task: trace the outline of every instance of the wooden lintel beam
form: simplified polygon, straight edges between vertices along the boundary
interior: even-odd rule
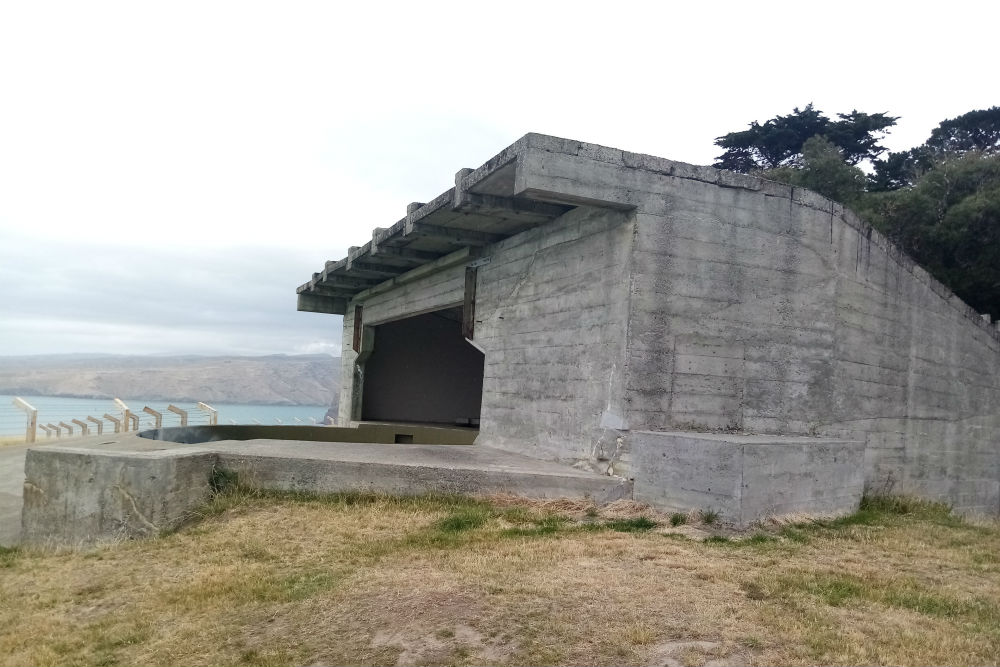
[[[483,246],[498,242],[506,237],[502,235],[470,230],[443,227],[421,223],[416,223],[407,236],[416,237],[426,237],[433,238],[464,246]]]

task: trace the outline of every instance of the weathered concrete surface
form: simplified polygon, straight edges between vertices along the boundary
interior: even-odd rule
[[[19,543],[23,486],[25,453],[29,447],[28,445],[14,445],[0,447],[0,546],[10,547]]]
[[[1000,333],[849,210],[812,192],[755,178],[566,139],[528,134],[479,168],[460,173],[456,187],[413,211],[406,219],[477,229],[458,211],[466,194],[502,199],[511,208],[539,202],[568,207],[565,213],[516,233],[506,226],[503,239],[477,246],[476,344],[486,353],[480,443],[542,458],[582,463],[627,476],[643,474],[631,464],[633,431],[727,430],[763,434],[811,436],[866,442],[865,483],[872,490],[915,493],[951,502],[961,511],[1000,513]],[[353,295],[345,303],[342,397],[344,420],[359,403],[365,364],[352,349],[354,307],[363,306],[365,326],[462,304],[470,259]],[[404,236],[414,222],[377,234],[381,243],[398,242],[395,252],[424,247]],[[351,262],[377,260],[371,244],[351,252]]]
[[[791,514],[828,515],[846,514],[857,509],[864,490],[864,443],[820,438],[660,432],[636,432],[631,435],[635,499],[665,509],[684,512],[694,509],[718,511],[723,520],[744,527],[761,519]]]
[[[217,457],[209,452],[118,452],[95,449],[51,447],[29,450],[26,457],[22,515],[22,542],[30,544],[54,544],[67,545],[86,544],[98,541],[152,536],[177,525],[187,518],[190,512],[209,498],[211,473]]]
[[[407,445],[274,440],[221,441],[188,445],[151,440],[132,434],[81,439],[72,447],[47,447],[27,451],[22,518],[22,541],[33,544],[80,544],[150,535],[174,527],[209,497],[212,469],[236,471],[241,482],[260,488],[318,492],[367,491],[404,495],[431,492],[460,493],[507,493],[532,497],[587,497],[603,503],[631,495],[631,482],[485,447],[466,445]]]

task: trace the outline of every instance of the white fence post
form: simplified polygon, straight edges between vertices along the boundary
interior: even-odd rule
[[[47,439],[51,438],[52,436],[52,429],[48,426],[43,424],[39,424],[38,427],[44,431]]]
[[[55,432],[56,436],[56,438],[60,438],[61,436],[61,428],[58,426],[50,422],[46,425]]]
[[[35,408],[19,397],[15,397],[12,404],[26,413],[27,417],[27,421],[25,435],[25,442],[30,444],[36,442],[37,428],[37,410]]]
[[[114,398],[113,400],[115,404],[123,412],[121,422],[123,431],[128,432],[130,428],[131,416],[131,412],[128,406],[120,398]]]
[[[217,425],[218,421],[218,415],[217,410],[210,406],[202,402],[198,402],[197,407],[201,410],[209,414],[209,425]]]

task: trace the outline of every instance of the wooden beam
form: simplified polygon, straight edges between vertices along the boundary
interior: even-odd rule
[[[78,419],[71,419],[72,422],[80,427],[82,436],[86,436],[89,435],[89,428],[86,422]]]
[[[353,334],[352,349],[358,354],[361,350],[362,335],[363,325],[363,305],[356,305],[354,310],[353,329]]]
[[[465,285],[462,318],[462,336],[469,340],[474,340],[477,277],[478,269],[475,267],[466,267],[465,274]]]

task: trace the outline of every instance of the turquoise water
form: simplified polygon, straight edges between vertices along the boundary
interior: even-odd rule
[[[256,420],[263,424],[301,424],[321,423],[329,406],[294,406],[211,404],[218,412],[218,424],[253,424]],[[85,417],[90,416],[100,419],[107,413],[120,418],[121,410],[111,399],[88,399],[33,396],[20,396],[38,410],[38,424],[44,424],[64,422],[74,427],[74,436],[80,433],[71,420],[78,419],[95,428]],[[141,410],[146,406],[163,413],[163,426],[180,426],[180,416],[167,410],[167,406],[171,403],[188,412],[188,425],[208,424],[208,415],[197,408],[195,402],[169,401],[150,401],[122,398],[130,410],[139,415],[141,429],[153,426],[153,417]],[[0,394],[0,436],[23,435],[26,423],[26,414],[13,405],[14,396]],[[109,420],[103,420],[105,429],[113,431],[113,425]],[[39,428],[38,439],[45,439],[44,431]]]

